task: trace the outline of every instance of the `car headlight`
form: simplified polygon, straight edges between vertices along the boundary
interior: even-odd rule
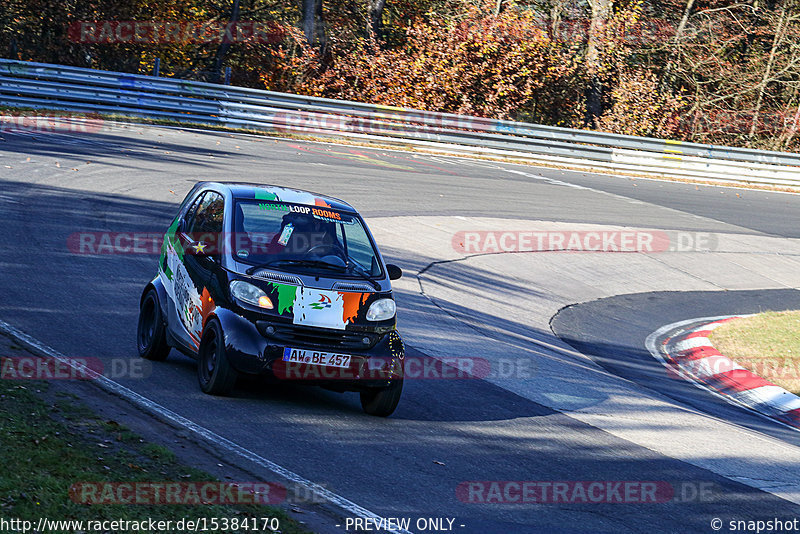
[[[264,291],[256,286],[247,282],[239,280],[236,280],[230,283],[230,288],[232,296],[241,301],[265,309],[273,309],[273,304]]]
[[[396,305],[394,299],[381,299],[372,303],[366,315],[366,319],[370,321],[380,321],[390,319],[395,316],[396,310]]]

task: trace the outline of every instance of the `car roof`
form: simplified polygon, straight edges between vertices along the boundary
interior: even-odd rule
[[[215,186],[229,191],[234,199],[252,199],[290,203],[311,206],[324,207],[357,213],[354,207],[344,201],[330,196],[293,188],[265,184],[237,182],[201,182],[198,186]]]

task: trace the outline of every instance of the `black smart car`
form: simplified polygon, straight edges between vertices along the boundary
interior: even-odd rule
[[[338,391],[359,391],[365,413],[386,417],[394,411],[402,394],[404,347],[396,328],[395,306],[390,281],[403,275],[399,267],[385,264],[363,219],[350,205],[338,199],[294,189],[255,184],[198,182],[185,198],[164,239],[156,277],[145,288],[141,297],[137,339],[140,356],[152,360],[164,360],[173,347],[198,360],[198,381],[203,392],[219,395],[229,392],[240,374],[267,375],[276,379],[318,385]]]

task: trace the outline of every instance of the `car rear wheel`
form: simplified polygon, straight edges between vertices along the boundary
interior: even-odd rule
[[[390,385],[385,388],[361,391],[360,396],[362,407],[365,413],[376,416],[386,417],[392,414],[399,403],[403,387],[403,378],[395,380],[392,380]]]
[[[225,395],[229,393],[235,384],[238,374],[236,370],[232,368],[226,355],[224,337],[220,323],[215,319],[210,319],[205,328],[199,350],[198,373],[198,381],[202,392],[213,395]]]
[[[169,355],[170,347],[167,342],[165,328],[162,318],[161,310],[157,293],[154,289],[150,289],[141,302],[137,333],[137,346],[140,356],[148,360],[163,361]]]

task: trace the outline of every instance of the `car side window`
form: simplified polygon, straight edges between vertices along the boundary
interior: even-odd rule
[[[215,192],[207,192],[199,203],[189,228],[189,234],[209,233],[218,234],[223,231],[224,200],[222,196]]]
[[[195,214],[205,194],[200,194],[191,204],[183,218],[184,223],[183,226],[184,231],[188,232],[193,220]]]

